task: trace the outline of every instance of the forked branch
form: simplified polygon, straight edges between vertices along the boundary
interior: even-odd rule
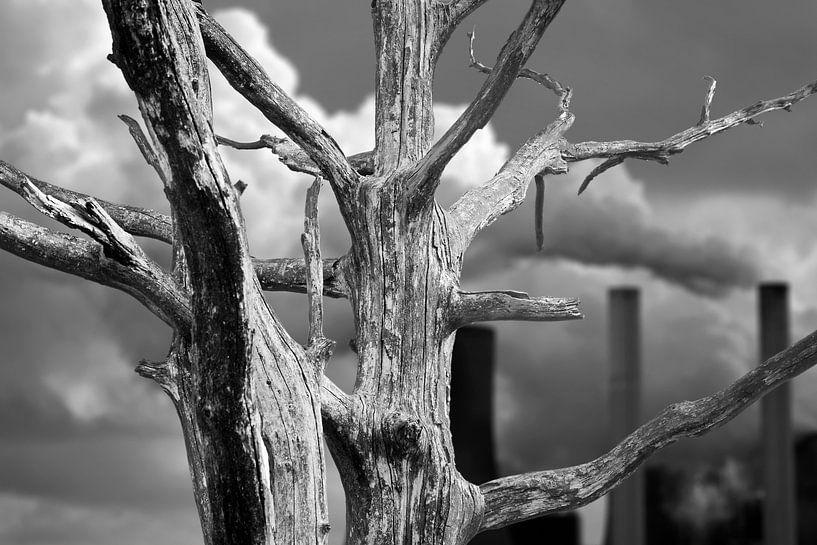
[[[543,86],[554,93],[560,100],[560,110],[563,111],[569,110],[572,93],[570,88],[563,85],[557,80],[548,74],[539,72],[526,68],[522,68],[519,72],[517,77],[522,78],[529,79]],[[493,68],[487,66],[476,59],[474,51],[474,44],[476,33],[475,29],[468,34],[469,44],[469,66],[485,74],[491,74]]]
[[[702,109],[702,113],[698,124],[658,142],[641,142],[630,140],[603,142],[591,141],[573,144],[565,142],[562,149],[562,156],[568,163],[594,158],[603,158],[608,160],[590,174],[582,185],[580,192],[585,190],[590,181],[602,172],[628,159],[648,160],[666,164],[671,156],[680,153],[689,145],[742,124],[759,124],[755,119],[758,115],[777,110],[790,110],[792,106],[817,92],[817,81],[808,84],[786,95],[772,99],[759,101],[749,106],[712,121],[709,112],[715,88],[715,80],[710,78],[710,85]]]
[[[710,396],[693,401],[685,401],[668,406],[660,415],[639,428],[606,454],[588,463],[561,469],[536,472],[500,478],[481,485],[486,507],[481,531],[495,529],[528,519],[583,506],[602,496],[635,471],[651,454],[683,437],[696,437],[724,424],[774,388],[817,364],[817,330],[746,374],[726,388]]]
[[[336,142],[326,131],[277,85],[272,81],[256,60],[251,57],[201,6],[197,4],[197,14],[207,54],[231,85],[262,113],[265,117],[280,129],[298,145],[319,168],[323,176],[329,180],[340,201],[344,201],[343,197],[356,182],[359,176]],[[341,202],[341,210],[345,208]]]
[[[155,211],[138,207],[126,206],[95,198],[93,199],[110,215],[113,220],[129,233],[136,236],[142,236],[162,241],[168,243],[172,242],[172,225],[170,217]],[[29,176],[6,162],[0,160],[0,184],[18,193],[22,191],[23,184],[27,181],[31,183],[44,193],[66,203],[76,200],[90,199],[91,197],[85,194],[64,189]]]
[[[4,212],[0,212],[0,248],[29,261],[123,291],[133,296],[167,324],[182,332],[188,331],[192,322],[190,306],[187,296],[177,287],[167,274],[150,261],[124,262],[107,255],[96,242],[53,231]]]
[[[535,49],[545,30],[558,13],[565,0],[534,0],[520,25],[509,38],[502,49],[492,70],[476,97],[467,108],[420,162],[413,174],[412,182],[415,204],[421,207],[432,199],[444,168],[476,131],[484,127],[494,114],[526,62]]]
[[[452,296],[449,325],[452,330],[477,322],[509,320],[530,321],[559,321],[574,320],[583,318],[578,299],[572,298],[540,297],[530,297],[527,293],[512,291],[483,291],[473,292],[457,290]]]
[[[465,193],[449,210],[449,216],[452,223],[452,238],[457,254],[463,254],[473,239],[480,231],[494,222],[502,215],[515,209],[523,203],[530,182],[538,175],[545,173],[563,173],[567,171],[567,165],[561,156],[560,147],[563,141],[563,135],[572,125],[575,116],[564,110],[557,119],[541,132],[531,138],[518,149],[493,178],[483,185],[472,189]]]
[[[666,164],[671,156],[682,152],[688,145],[741,124],[758,124],[755,117],[776,110],[790,110],[793,105],[817,92],[817,80],[781,97],[761,101],[720,118],[707,120],[714,90],[714,79],[710,84],[698,124],[659,142],[641,142],[629,140],[602,142],[590,141],[570,144],[563,136],[573,123],[574,117],[569,111],[563,110],[559,118],[520,147],[497,174],[484,185],[471,190],[461,197],[448,211],[454,223],[459,252],[463,252],[477,234],[503,214],[511,211],[522,203],[530,180],[541,173],[563,173],[567,171],[567,163],[596,158],[607,159],[588,175],[579,190],[583,192],[594,178],[629,158],[655,161]]]

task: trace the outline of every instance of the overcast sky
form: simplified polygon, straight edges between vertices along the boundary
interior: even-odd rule
[[[606,290],[613,285],[634,284],[643,288],[645,419],[670,402],[702,396],[724,386],[756,363],[755,284],[780,279],[791,283],[794,335],[799,337],[817,327],[816,183],[817,98],[786,112],[765,115],[763,128],[742,126],[691,147],[668,166],[628,163],[601,176],[581,198],[575,189],[594,164],[572,164],[571,173],[548,181],[545,211],[546,251],[535,253],[531,202],[484,233],[467,256],[464,286],[477,289],[519,289],[538,295],[580,296],[587,318],[579,324],[498,324],[497,426],[500,464],[506,473],[579,463],[599,454],[605,446]],[[200,543],[181,436],[173,409],[157,389],[131,372],[139,358],[162,358],[170,335],[166,327],[126,295],[0,253],[0,542],[6,544],[117,545],[183,545]],[[760,99],[783,95],[817,78],[817,4],[811,0],[783,0],[771,8],[758,0],[675,2],[667,0],[569,1],[528,66],[551,74],[574,88],[572,140],[661,139],[696,122],[706,89],[705,74],[719,79],[712,114],[721,115]],[[0,157],[43,180],[117,201],[166,209],[159,182],[144,163],[115,114],[139,114],[116,67],[104,60],[111,43],[102,9],[95,0],[6,0],[0,8]],[[369,1],[204,2],[285,89],[327,126],[348,154],[370,149],[373,142],[373,56]],[[302,201],[308,179],[285,170],[267,152],[224,152],[231,176],[250,184],[242,200],[254,255],[267,257],[299,254]],[[554,97],[529,81],[518,81],[491,125],[480,132],[447,171],[439,199],[446,202],[492,176],[515,146],[550,121],[557,111]],[[476,26],[476,56],[489,65],[528,5],[522,0],[492,0],[461,27],[443,55],[435,81],[438,133],[446,128],[478,90],[484,76],[468,68],[466,32]],[[659,458],[668,463],[713,460],[755,452],[757,411],[751,411],[714,436],[677,444]],[[227,137],[250,140],[273,129],[213,74],[216,130]],[[810,373],[795,381],[795,424],[799,431],[817,430],[817,375]],[[328,193],[323,193],[324,254],[344,253],[348,243]],[[287,324],[302,336],[306,316],[301,296],[283,295],[270,299]],[[329,334],[343,346],[351,334],[345,302],[332,301]],[[8,190],[0,198],[2,209],[50,225]],[[347,386],[354,379],[353,357],[341,350],[329,371]],[[163,245],[145,244],[158,259],[167,259]],[[333,526],[343,526],[336,508]]]

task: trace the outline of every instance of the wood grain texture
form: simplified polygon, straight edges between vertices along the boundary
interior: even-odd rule
[[[328,527],[325,497],[325,470],[320,402],[321,386],[302,347],[291,339],[264,301],[254,273],[236,193],[221,162],[212,125],[208,74],[195,6],[184,0],[112,0],[104,2],[114,41],[114,58],[137,97],[159,163],[167,174],[165,187],[183,252],[183,264],[192,294],[193,325],[189,343],[175,343],[168,375],[176,380],[177,406],[185,432],[206,544],[290,542],[324,544]]]

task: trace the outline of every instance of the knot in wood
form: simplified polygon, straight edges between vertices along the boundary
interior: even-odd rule
[[[382,427],[384,441],[392,456],[398,458],[411,458],[422,452],[425,439],[425,427],[420,419],[416,416],[396,411],[384,417]]]

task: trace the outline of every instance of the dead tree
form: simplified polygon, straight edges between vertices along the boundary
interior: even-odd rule
[[[90,236],[82,238],[54,231],[0,212],[0,247],[25,259],[125,291],[135,297],[175,330],[167,360],[141,363],[137,372],[156,381],[173,400],[181,420],[205,544],[325,543],[327,531],[324,436],[341,473],[348,505],[347,544],[466,544],[476,533],[589,503],[610,490],[656,450],[684,436],[699,435],[727,421],[765,393],[817,362],[817,332],[812,333],[720,392],[697,401],[676,403],[598,459],[572,467],[508,477],[481,484],[467,482],[455,469],[449,423],[450,360],[454,334],[462,325],[489,320],[563,320],[580,318],[577,300],[530,296],[513,291],[467,292],[458,288],[464,251],[483,229],[521,204],[531,181],[566,172],[570,162],[605,159],[589,178],[628,159],[664,162],[690,144],[774,110],[786,109],[817,91],[817,81],[782,97],[759,102],[715,120],[709,116],[714,80],[697,124],[661,141],[570,142],[565,136],[573,122],[569,88],[524,66],[565,0],[535,0],[490,67],[471,60],[487,76],[474,101],[432,146],[432,79],[439,55],[459,23],[486,0],[374,0],[371,5],[376,53],[376,145],[374,151],[349,157],[317,122],[275,84],[275,74],[268,74],[194,0],[103,0],[113,38],[112,59],[137,97],[147,132],[127,119],[138,146],[163,183],[172,216],[94,199],[35,179],[0,162],[1,182],[47,215]],[[232,184],[219,155],[218,145],[271,148],[288,167],[328,181],[351,237],[351,249],[340,258],[320,258],[316,200],[320,180],[308,191],[303,259],[256,260],[250,256],[239,204],[242,187]],[[556,94],[558,103],[554,120],[519,147],[498,173],[445,210],[434,201],[444,167],[477,130],[485,126],[518,76],[532,78]],[[287,136],[240,145],[213,132],[207,56],[234,87]],[[322,372],[333,345],[322,334],[322,295],[347,298],[354,314],[359,372],[353,394],[342,393]],[[262,298],[262,290],[306,291],[310,306],[310,333],[306,347],[294,341]],[[134,236],[154,238],[172,245],[173,269],[164,271],[141,250]]]

